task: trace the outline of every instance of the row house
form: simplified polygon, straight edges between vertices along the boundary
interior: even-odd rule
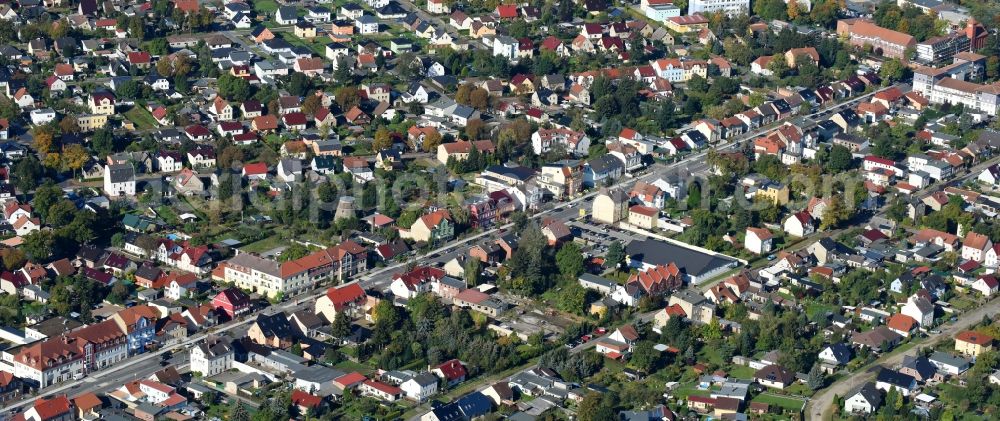
[[[672,83],[689,81],[695,76],[707,77],[708,62],[701,60],[683,60],[675,58],[666,58],[653,61],[650,64],[658,76]]]
[[[155,341],[155,330],[157,321],[160,319],[161,314],[156,308],[146,305],[137,305],[118,312],[111,318],[126,335],[128,344],[128,354],[133,355],[145,352],[150,345]]]
[[[486,228],[492,227],[502,218],[514,211],[516,206],[516,201],[505,190],[498,190],[492,192],[487,196],[469,205],[470,221],[473,227]]]

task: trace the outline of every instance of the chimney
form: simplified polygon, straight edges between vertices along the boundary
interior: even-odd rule
[[[977,20],[971,16],[968,20],[966,27],[966,36],[971,40],[975,40]]]

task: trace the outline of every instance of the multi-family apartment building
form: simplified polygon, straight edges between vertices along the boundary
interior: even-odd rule
[[[970,39],[963,33],[954,33],[948,35],[933,37],[917,44],[916,49],[916,57],[918,62],[926,64],[940,63],[950,61],[957,53],[970,51]]]
[[[688,15],[707,12],[712,13],[717,13],[721,12],[731,16],[750,12],[750,0],[690,0],[688,4]]]
[[[980,84],[969,81],[982,73],[985,63],[985,57],[974,53],[963,52],[955,55],[952,64],[941,68],[919,67],[914,70],[912,82],[913,90],[920,93],[933,104],[942,104],[946,103],[954,105],[960,104],[964,105],[967,111],[982,112],[992,116],[997,115],[997,109],[1000,104],[1000,84]]]
[[[315,252],[301,258],[280,263],[254,254],[242,253],[225,262],[224,280],[241,288],[274,297],[279,294],[294,295],[312,289],[320,280],[333,278],[342,281],[359,273],[367,268],[367,250],[353,241],[347,241],[339,245]]]
[[[103,370],[116,364],[128,357],[128,345],[127,336],[113,319],[90,325],[69,333],[26,345],[13,354],[12,366],[14,375],[41,388],[83,377],[90,372]]]
[[[231,369],[234,358],[234,349],[228,338],[224,337],[210,337],[191,349],[190,354],[190,368],[192,372],[200,373],[204,377],[214,376]]]
[[[904,58],[907,49],[916,47],[916,41],[914,37],[908,34],[880,27],[866,19],[857,18],[853,19],[844,19],[837,22],[837,35],[848,38],[851,45],[859,47],[869,45],[878,53],[886,57],[895,58]]]

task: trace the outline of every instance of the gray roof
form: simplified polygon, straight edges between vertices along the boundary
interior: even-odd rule
[[[578,280],[582,283],[586,282],[592,284],[607,288],[613,288],[619,284],[609,279],[603,277],[588,273],[584,273],[579,276]]]
[[[115,164],[108,166],[106,170],[109,174],[110,180],[113,183],[118,183],[134,181],[135,177],[135,171],[132,165],[127,163],[125,164]]]
[[[280,277],[281,275],[280,266],[277,261],[263,258],[259,256],[248,253],[240,253],[229,260],[228,265],[233,266],[233,265],[245,267],[267,274],[271,276]]]
[[[297,9],[293,6],[282,6],[277,9],[276,16],[286,20],[296,19],[298,18],[297,13]]]
[[[455,278],[446,276],[439,280],[439,282],[448,286],[455,288],[463,289],[467,287],[465,282]]]
[[[331,381],[346,374],[344,371],[320,365],[315,365],[302,368],[298,370],[294,373],[295,378],[306,381],[320,383]]]
[[[860,393],[864,398],[873,408],[877,408],[881,405],[882,399],[882,395],[880,391],[876,389],[875,384],[871,382],[867,382],[854,390],[847,395],[848,398],[852,397]]]
[[[201,350],[203,355],[207,358],[214,358],[228,354],[233,352],[233,349],[228,340],[224,338],[221,339],[201,342],[196,346]]]
[[[673,296],[682,301],[695,305],[706,301],[706,298],[702,295],[690,289],[684,289],[686,290],[681,290],[674,293]]]
[[[882,368],[878,373],[876,378],[878,382],[883,382],[892,385],[909,389],[915,382],[915,378],[909,375],[898,372],[898,371]]]
[[[301,173],[303,168],[301,160],[297,159],[286,158],[281,160],[279,164],[282,169],[285,173]]]
[[[462,117],[467,118],[471,118],[474,114],[476,110],[471,107],[465,105],[459,104],[454,108],[453,114]]]
[[[511,166],[507,165],[494,165],[487,168],[484,172],[490,172],[517,179],[521,181],[526,181],[535,175],[535,170],[531,168],[515,165]]]
[[[846,363],[850,361],[851,357],[851,349],[846,344],[842,343],[837,343],[829,346],[828,347],[831,351],[836,361],[840,363]]]
[[[429,372],[424,372],[410,379],[422,386],[427,386],[432,385],[437,383],[438,377],[433,374]]]
[[[901,366],[902,368],[906,368],[916,372],[919,377],[923,380],[925,380],[931,377],[937,372],[937,368],[925,357],[905,356]]]
[[[961,368],[967,367],[970,364],[969,360],[964,358],[955,356],[941,351],[935,351],[929,358],[930,362]]]
[[[619,158],[609,154],[588,161],[588,165],[594,173],[600,174],[612,172],[612,171],[623,168],[623,164]]]
[[[654,265],[674,263],[685,273],[690,276],[700,276],[721,267],[733,264],[736,260],[725,256],[709,254],[670,243],[651,239],[634,240],[626,246],[626,254],[646,264]]]

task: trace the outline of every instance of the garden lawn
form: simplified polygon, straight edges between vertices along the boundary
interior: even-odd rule
[[[699,353],[699,361],[706,362],[710,364],[714,364],[718,366],[724,366],[727,362],[723,360],[722,356],[718,348],[708,347],[704,347]]]
[[[260,253],[265,252],[280,246],[285,245],[285,242],[279,237],[275,235],[256,242],[251,243],[244,247],[243,248],[244,251],[254,253]]]
[[[321,37],[317,37],[310,40],[306,39],[300,38],[291,33],[284,33],[282,36],[286,41],[293,45],[303,46],[317,53],[321,57],[325,57],[325,44],[321,41]],[[322,37],[322,38],[327,40],[330,38]]]
[[[180,223],[179,217],[177,216],[176,212],[168,206],[164,205],[156,208],[157,215],[169,224],[174,225],[179,225]]]
[[[833,311],[833,307],[828,305],[817,303],[810,303],[806,305],[806,310],[809,320],[815,320],[814,318],[816,314],[824,314],[829,311]]]
[[[275,0],[253,0],[253,10],[261,14],[271,14],[277,11],[278,5]]]
[[[143,107],[135,106],[128,111],[124,113],[125,117],[127,118],[135,124],[138,130],[146,130],[155,128],[157,123],[153,116]]]
[[[672,396],[680,400],[685,400],[689,396],[698,396],[709,397],[712,393],[708,390],[702,390],[698,389],[696,383],[692,383],[687,385],[679,387],[668,393]]]
[[[954,297],[948,302],[956,309],[962,311],[966,311],[976,306],[976,302],[969,298],[958,296],[959,297]]]
[[[367,366],[363,364],[354,362],[349,360],[345,360],[335,364],[334,367],[350,372],[356,371],[366,375],[372,371],[371,367]]]
[[[735,366],[730,370],[728,372],[729,376],[733,378],[744,379],[751,379],[757,371],[747,366]]]
[[[752,402],[760,402],[794,411],[798,411],[803,407],[804,400],[796,398],[776,395],[765,392],[752,399]]]

